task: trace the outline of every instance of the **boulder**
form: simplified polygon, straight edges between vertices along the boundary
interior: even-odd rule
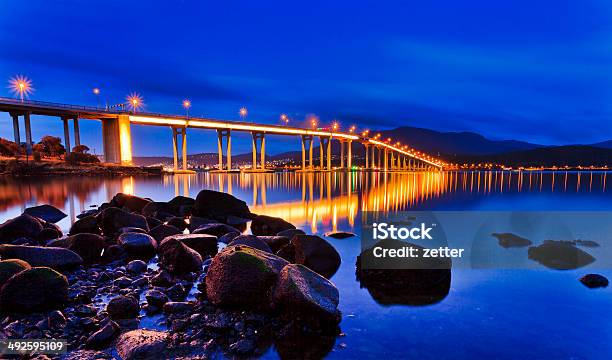
[[[177,234],[165,238],[164,240],[169,239],[175,239],[181,242],[185,245],[199,253],[202,258],[212,257],[217,254],[218,250],[218,245],[216,236],[205,234]]]
[[[182,231],[175,227],[170,225],[162,224],[153,228],[149,231],[149,235],[151,235],[158,243],[162,241],[163,239],[169,236],[180,234],[182,234]]]
[[[279,251],[279,250],[290,242],[290,238],[288,238],[284,236],[258,236],[259,239],[263,241],[269,246],[273,253],[275,253]]]
[[[341,231],[332,231],[324,233],[324,236],[333,238],[338,239],[343,239],[352,237],[356,236],[355,234],[351,232]]]
[[[149,232],[139,227],[123,227],[119,229],[118,233],[121,234],[130,232],[135,233],[141,233],[146,234]]]
[[[70,228],[69,235],[73,235],[81,233],[101,234],[102,232],[98,224],[98,222],[95,216],[90,215],[82,218],[76,221]]]
[[[212,219],[199,217],[195,216],[191,216],[189,219],[189,231],[192,232],[196,230],[199,227],[206,224],[217,223],[219,222],[217,221]]]
[[[150,217],[145,217],[146,219],[147,224],[149,228],[150,229],[151,229],[158,226],[162,224],[162,221],[156,218]]]
[[[260,250],[272,253],[272,251],[268,244],[254,235],[240,235],[232,240],[232,242],[227,246],[244,245]]]
[[[497,239],[500,246],[505,248],[522,247],[526,247],[532,245],[531,241],[525,238],[519,236],[512,233],[492,233],[492,236]]]
[[[232,232],[227,233],[222,236],[218,238],[218,242],[222,243],[227,244],[231,243],[235,238],[241,235],[241,233],[236,231],[232,231]]]
[[[5,259],[19,259],[24,261],[35,267],[44,266],[60,270],[73,268],[79,265],[83,264],[83,259],[76,253],[68,249],[59,247],[26,246],[20,245],[0,245],[0,258]]]
[[[101,236],[96,234],[80,233],[67,237],[64,241],[64,247],[78,254],[83,259],[85,263],[97,263],[101,261],[103,253],[106,247],[105,239]]]
[[[111,299],[108,303],[106,307],[106,311],[112,319],[128,319],[135,318],[139,315],[140,309],[139,302],[135,297],[131,296],[120,295]]]
[[[131,260],[126,266],[126,270],[130,273],[136,275],[141,274],[147,271],[147,265],[144,261],[140,260]]]
[[[110,344],[120,332],[120,328],[118,324],[111,320],[110,320],[100,329],[92,334],[87,340],[85,344],[85,348],[90,349],[100,350],[105,348],[109,346]]]
[[[97,216],[98,222],[105,236],[112,236],[118,233],[120,228],[127,227],[135,227],[143,229],[147,231],[149,230],[148,224],[146,218],[142,215],[130,213],[116,207],[108,207]]]
[[[186,245],[180,240],[171,237],[163,240],[159,246],[159,250],[158,253],[160,266],[166,269],[171,273],[176,274],[181,274],[200,271],[202,268],[202,258],[199,253]]]
[[[295,226],[281,218],[268,216],[264,215],[258,215],[251,221],[251,232],[255,235],[264,235],[269,236],[276,235],[282,231],[295,229]]]
[[[168,296],[162,292],[158,290],[149,290],[145,295],[148,304],[152,305],[158,308],[162,308],[169,300]]]
[[[159,218],[157,214],[169,214],[175,217],[176,210],[174,206],[166,202],[150,202],[143,208],[141,212],[143,216],[154,218]]]
[[[164,313],[169,314],[184,314],[191,313],[195,307],[196,306],[192,303],[188,302],[181,302],[169,301],[171,302],[167,302],[163,305],[163,309]]]
[[[340,265],[341,259],[339,254],[332,245],[325,240],[315,235],[296,235],[291,240],[291,245],[293,246],[295,254],[295,262],[304,265],[327,278],[331,277],[336,272]]]
[[[337,288],[328,280],[304,266],[297,264],[289,264],[283,268],[279,275],[278,283],[274,291],[272,299],[275,308],[279,309],[285,316],[292,318],[299,317],[304,320],[315,320],[325,322],[339,323],[340,318],[338,309],[339,299],[339,293]]]
[[[589,288],[593,288],[606,287],[610,284],[608,280],[605,276],[598,274],[588,274],[580,278],[580,282]]]
[[[151,359],[158,359],[165,358],[164,353],[167,347],[169,340],[168,334],[164,332],[141,329],[137,329],[122,334],[118,339],[116,345],[117,354],[124,360]]]
[[[286,237],[290,239],[294,237],[296,235],[304,235],[305,233],[303,230],[299,229],[287,229],[289,230],[284,230],[277,233],[276,235],[278,236],[282,236]]]
[[[176,196],[171,200],[167,203],[175,209],[177,216],[187,216],[192,214],[193,208],[195,204],[195,199],[183,196]]]
[[[5,244],[10,243],[19,238],[24,238],[35,239],[43,229],[43,226],[39,220],[27,214],[23,214],[0,224],[0,244]]]
[[[21,312],[26,312],[43,311],[62,308],[68,301],[68,282],[65,276],[52,269],[45,267],[35,267],[21,271],[6,281],[0,290],[0,309],[4,312],[10,311]]]
[[[150,281],[153,286],[155,286],[167,288],[172,286],[176,283],[175,282],[172,278],[172,276],[165,270],[161,270],[159,273],[152,277]]]
[[[5,260],[0,261],[0,287],[11,277],[16,274],[24,270],[30,269],[32,267],[26,262],[21,260],[15,259],[11,259]]]
[[[269,307],[272,289],[276,283],[280,270],[289,263],[281,258],[272,254],[245,246],[229,246],[212,259],[206,278],[206,291],[207,297],[214,305],[246,309],[264,309]]]
[[[196,197],[193,212],[194,215],[201,217],[206,217],[216,219],[225,222],[229,215],[245,218],[252,218],[253,214],[251,214],[245,201],[240,200],[229,194],[210,190],[201,190]]]
[[[148,234],[128,232],[120,235],[117,239],[117,243],[125,249],[128,255],[136,257],[149,258],[154,256],[157,248],[157,242]]]
[[[173,226],[177,228],[182,231],[186,229],[188,226],[188,225],[182,217],[172,217],[166,221],[167,225]]]
[[[561,241],[546,240],[542,245],[529,247],[528,252],[528,258],[532,260],[536,261],[546,267],[559,270],[576,269],[587,265],[595,261],[594,257],[569,242]]]
[[[40,231],[35,239],[41,243],[44,243],[50,240],[61,238],[64,234],[60,230],[50,227],[44,227],[41,232]]]
[[[67,216],[64,212],[57,208],[51,205],[43,204],[45,205],[41,205],[27,208],[24,211],[24,213],[51,223],[56,223],[63,219]]]
[[[152,201],[147,199],[136,196],[122,193],[117,193],[110,202],[112,206],[115,206],[119,208],[124,208],[130,211],[130,212],[134,212],[141,213],[142,209],[149,203]]]
[[[196,229],[191,233],[198,234],[207,234],[216,236],[218,238],[228,233],[233,232],[239,232],[239,230],[229,225],[224,224],[220,223],[210,223],[208,224],[203,224]]]

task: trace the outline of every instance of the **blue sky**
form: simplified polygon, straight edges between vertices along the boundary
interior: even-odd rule
[[[32,79],[36,90],[32,99],[93,105],[97,102],[90,89],[100,87],[102,102],[119,103],[133,90],[144,96],[147,111],[182,113],[181,101],[188,97],[193,103],[191,114],[237,120],[240,106],[249,108],[249,120],[277,124],[280,113],[288,113],[296,124],[312,113],[318,115],[323,123],[336,119],[344,126],[355,124],[362,128],[389,128],[406,125],[449,131],[475,131],[496,139],[517,139],[548,144],[587,143],[612,139],[612,108],[609,104],[612,75],[612,3],[604,1],[518,0],[504,2],[480,1],[310,1],[306,2],[202,1],[78,1],[8,0],[0,3],[0,81],[20,73]],[[134,127],[134,155],[171,154],[170,129]],[[213,132],[193,131],[189,138],[189,153],[215,151]],[[82,121],[82,142],[101,150],[100,124]],[[63,134],[59,119],[36,118],[33,131],[36,138],[48,133]],[[300,148],[296,139],[276,139],[267,143],[270,152]],[[13,138],[8,114],[0,114],[0,137]],[[237,152],[249,150],[248,141],[234,143]],[[0,87],[1,96],[10,96],[7,87]]]

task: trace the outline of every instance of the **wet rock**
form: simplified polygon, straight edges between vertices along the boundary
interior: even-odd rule
[[[217,221],[212,219],[199,217],[195,216],[191,216],[189,220],[189,231],[192,232],[196,230],[199,227],[206,224],[217,223],[219,222]]]
[[[201,217],[213,218],[221,221],[225,221],[229,215],[245,218],[252,218],[253,214],[251,214],[245,202],[236,198],[230,194],[209,190],[201,190],[196,197],[193,212],[194,215]]]
[[[580,278],[580,282],[582,283],[589,288],[592,288],[607,287],[609,283],[608,279],[604,276],[599,274],[588,274]]]
[[[98,224],[98,222],[95,216],[90,215],[82,218],[76,221],[70,228],[69,235],[73,235],[81,233],[87,233],[96,234],[100,235],[102,232]]]
[[[241,235],[241,233],[236,231],[232,231],[232,232],[227,233],[222,236],[218,238],[218,242],[224,243],[227,244],[231,243],[235,238]]]
[[[255,235],[259,235],[272,236],[277,234],[282,231],[295,229],[295,226],[291,224],[283,219],[277,217],[273,217],[264,215],[258,215],[252,220],[251,225],[251,232]]]
[[[329,323],[329,322],[337,324],[340,320],[338,308],[339,298],[339,293],[336,287],[328,280],[304,266],[297,264],[289,264],[283,268],[279,275],[278,283],[274,291],[273,298],[274,306],[289,318],[294,318],[298,316],[305,320],[310,321],[314,320]]]
[[[351,232],[339,231],[332,231],[330,232],[326,232],[324,235],[324,236],[333,238],[338,239],[344,239],[356,236],[355,234]]]
[[[25,246],[19,245],[0,245],[0,257],[3,259],[19,259],[25,261],[34,267],[49,267],[60,270],[73,268],[83,263],[83,259],[76,253],[68,249],[57,247]]]
[[[290,238],[288,238],[284,236],[258,236],[259,239],[263,241],[269,246],[273,253],[275,253],[279,251],[279,250],[290,242]]]
[[[136,275],[144,273],[147,269],[147,265],[144,261],[140,260],[132,260],[127,264],[126,269],[129,272]]]
[[[200,271],[202,267],[202,257],[194,250],[190,248],[177,239],[171,237],[164,240],[159,246],[159,265],[171,273],[176,274],[181,274]]]
[[[150,229],[151,229],[158,226],[162,224],[162,221],[155,218],[149,217],[145,217],[146,219],[147,224],[149,228]]]
[[[146,199],[137,196],[121,193],[117,193],[113,198],[110,203],[112,207],[113,206],[120,208],[124,208],[132,212],[136,212],[140,213],[145,206],[151,202],[150,200]]]
[[[580,239],[575,241],[576,245],[586,247],[597,247],[601,246],[596,242],[591,240],[580,240]]]
[[[305,235],[305,233],[303,230],[299,229],[287,229],[289,230],[284,230],[277,233],[276,236],[282,236],[286,237],[290,239],[294,237],[296,235]]]
[[[166,290],[166,294],[169,298],[171,300],[176,302],[177,301],[181,301],[185,299],[188,294],[188,290],[182,285],[178,283],[170,287]]]
[[[63,219],[67,216],[64,212],[57,208],[51,205],[44,204],[42,205],[31,207],[25,209],[24,213],[51,223],[56,223]]]
[[[296,235],[290,240],[290,245],[293,249],[296,263],[304,265],[327,278],[331,277],[336,272],[340,265],[341,261],[340,256],[333,246],[323,239],[317,236],[311,235]]]
[[[122,289],[130,287],[132,284],[132,279],[124,276],[121,276],[113,281],[113,285]]]
[[[65,276],[49,268],[43,267],[35,267],[23,271],[13,276],[6,281],[0,290],[0,310],[5,311],[29,312],[36,311],[41,311],[62,308],[68,301],[68,282]]]
[[[108,303],[106,307],[106,311],[112,319],[127,319],[136,318],[140,311],[140,307],[137,299],[132,296],[119,295],[111,299]]]
[[[103,349],[109,346],[110,344],[120,332],[120,328],[118,324],[111,320],[104,326],[99,330],[92,334],[86,341],[85,348],[90,349],[94,349],[98,350]]]
[[[188,225],[182,217],[173,217],[167,220],[167,225],[173,226],[177,228],[182,231],[186,229],[188,226]]]
[[[249,246],[256,249],[267,252],[272,253],[272,251],[268,244],[254,235],[240,235],[232,240],[232,241],[228,246],[242,245]]]
[[[163,305],[163,309],[164,313],[176,315],[177,314],[188,314],[192,312],[196,306],[192,303],[188,302],[178,302],[170,301],[172,302],[167,302]]]
[[[4,260],[0,261],[0,289],[4,283],[11,277],[16,274],[26,269],[30,269],[32,267],[26,262],[21,260],[15,259],[8,260]]]
[[[176,209],[176,216],[186,216],[191,215],[193,208],[195,204],[195,199],[189,197],[181,196],[176,196],[167,203]]]
[[[250,221],[251,223],[251,219],[243,218],[231,215],[227,217],[226,222],[229,225],[237,229],[241,232],[247,231],[246,230]]]
[[[229,351],[235,354],[245,356],[243,355],[248,355],[254,352],[256,348],[256,343],[254,339],[250,338],[243,338],[229,345]]]
[[[118,245],[122,246],[130,256],[140,257],[145,258],[149,258],[154,256],[157,248],[157,242],[151,236],[147,234],[137,233],[123,233],[118,237],[117,241]]]
[[[177,234],[165,238],[164,240],[169,239],[174,239],[179,241],[185,245],[199,253],[202,258],[212,257],[217,254],[218,250],[217,238],[213,235],[203,234]]]
[[[174,285],[176,281],[173,281],[172,276],[165,270],[161,270],[158,274],[151,278],[151,284],[155,286],[162,287],[169,287]]]
[[[168,333],[149,330],[139,329],[127,332],[121,335],[117,341],[116,348],[118,355],[124,360],[151,359],[164,358],[164,352],[166,349],[169,340]]]
[[[492,236],[497,238],[499,245],[505,248],[518,247],[524,247],[529,246],[533,243],[527,239],[511,233],[493,233]]]
[[[118,232],[120,234],[133,232],[131,233],[138,233],[147,234],[147,230],[146,232],[144,229],[136,227],[121,227]]]
[[[102,260],[102,255],[106,245],[104,238],[100,235],[85,233],[80,233],[75,235],[72,235],[66,238],[63,246],[76,253],[83,258],[84,262],[91,264],[98,263]]]
[[[162,241],[163,239],[169,236],[180,234],[182,234],[182,231],[175,227],[170,225],[162,224],[153,228],[149,231],[149,235],[151,235],[158,243]]]
[[[104,262],[111,262],[113,261],[125,259],[127,257],[127,253],[123,247],[119,245],[111,245],[107,248],[106,248],[102,256]]]
[[[86,350],[74,350],[62,355],[60,358],[62,360],[109,360],[114,358],[113,356],[105,352],[100,351]]]
[[[50,240],[61,238],[64,234],[59,230],[54,228],[48,227],[46,227],[38,234],[36,240],[37,240],[41,243],[44,243]]]
[[[145,295],[148,304],[152,305],[158,308],[163,308],[164,304],[168,302],[169,300],[168,296],[162,292],[158,290],[149,290]]]
[[[146,218],[142,215],[130,213],[121,209],[114,207],[108,207],[97,216],[98,222],[105,236],[112,236],[118,233],[120,228],[127,227],[135,227],[143,229],[147,231],[149,230],[148,224]]]
[[[237,229],[229,225],[224,224],[220,223],[210,223],[208,224],[203,224],[196,229],[191,233],[198,234],[207,234],[215,236],[218,238],[228,233],[233,232],[239,232]]]
[[[0,225],[0,244],[10,243],[15,240],[21,238],[26,238],[35,239],[42,230],[43,227],[40,221],[33,217],[27,214],[23,214],[19,216],[9,220]]]
[[[171,216],[175,216],[178,215],[174,206],[166,202],[151,202],[143,208],[141,213],[146,217],[157,218],[164,217],[158,214],[167,214]]]
[[[277,256],[245,246],[233,246],[225,249],[213,258],[206,277],[206,292],[208,300],[217,305],[241,308],[269,308],[272,288],[275,284],[281,269],[288,264],[285,260]]]
[[[576,269],[587,265],[595,261],[594,257],[570,243],[568,242],[560,241],[546,240],[544,243],[538,246],[533,246],[528,249],[528,255],[529,259],[536,261],[546,267],[559,270]]]

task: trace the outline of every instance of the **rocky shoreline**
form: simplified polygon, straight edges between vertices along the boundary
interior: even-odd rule
[[[88,164],[84,163],[76,165],[58,161],[54,162],[50,161],[45,161],[39,162],[19,160],[0,160],[0,175],[22,177],[45,176],[148,176],[157,176],[162,175],[162,167],[148,167],[126,166],[111,164]]]
[[[195,199],[179,196],[165,203],[120,193],[99,208],[82,213],[65,236],[55,223],[66,215],[48,204],[27,209],[23,214],[0,225],[0,338],[67,339],[68,354],[48,357],[66,359],[109,359],[119,355],[123,360],[155,358],[206,359],[220,354],[230,357],[250,357],[262,355],[273,345],[281,358],[322,358],[331,350],[340,331],[339,291],[329,279],[340,266],[340,256],[330,243],[318,236],[308,235],[282,219],[251,213],[245,202],[225,193],[202,190]]]

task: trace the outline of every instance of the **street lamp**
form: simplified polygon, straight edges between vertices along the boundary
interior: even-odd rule
[[[280,120],[284,122],[286,126],[287,124],[288,126],[289,119],[287,115],[283,113],[283,114],[280,115]]]
[[[313,129],[316,129],[317,123],[316,119],[313,117],[311,120],[311,125]]]
[[[333,131],[337,131],[339,127],[339,124],[337,122],[333,122],[332,127]]]
[[[352,133],[355,131],[356,127],[354,125],[349,128],[349,132]]]
[[[187,99],[183,100],[182,104],[186,111],[186,117],[189,118],[189,109],[191,106],[191,101]]]
[[[248,111],[246,107],[241,107],[239,111],[239,114],[244,122],[248,114]]]
[[[21,75],[17,75],[9,80],[9,87],[13,93],[13,94],[18,95],[22,102],[34,91],[31,80],[26,77]]]
[[[137,93],[134,92],[129,95],[128,95],[126,99],[128,103],[128,105],[132,110],[135,114],[136,113],[138,109],[142,108],[144,104],[143,102],[143,98]]]
[[[96,97],[97,104],[97,108],[99,108],[100,102],[99,97],[100,93],[100,89],[96,87],[95,89],[94,87],[92,91],[93,93]]]

